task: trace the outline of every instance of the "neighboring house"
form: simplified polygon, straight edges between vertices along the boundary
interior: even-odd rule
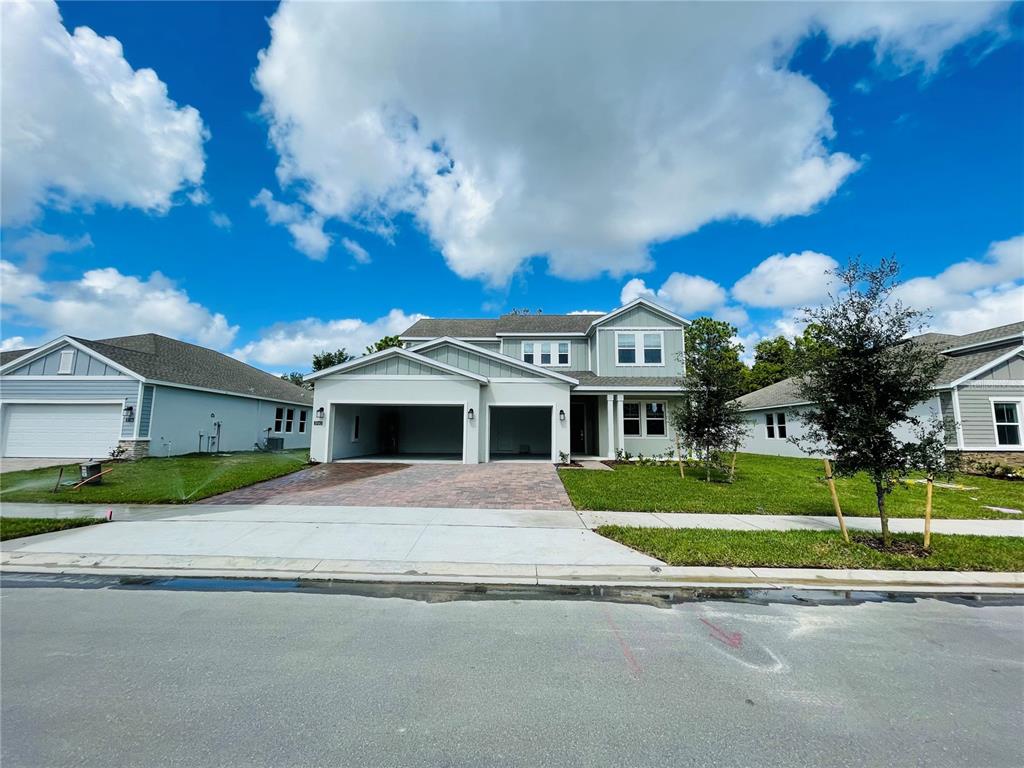
[[[967,459],[984,459],[1024,465],[1024,321],[960,336],[931,333],[915,337],[910,342],[929,345],[944,358],[945,364],[932,398],[919,406],[914,413],[919,417],[941,419],[946,426],[947,447],[961,450]],[[812,405],[801,399],[797,380],[790,378],[740,397],[738,401],[749,422],[748,437],[740,450],[754,453],[789,456],[807,455],[786,438],[802,436],[804,428],[799,413]],[[907,440],[912,434],[908,427],[896,427]]]
[[[311,457],[321,462],[371,456],[449,460],[474,463],[505,459],[559,460],[562,454],[578,457],[614,457],[618,450],[649,455],[675,448],[668,413],[673,396],[679,396],[686,320],[642,298],[605,315],[508,315],[495,319],[424,319],[400,336],[406,347],[389,349],[312,374],[315,413]]]
[[[4,352],[0,358],[0,457],[35,457],[104,458],[117,446],[125,448],[129,458],[176,455],[197,452],[250,450],[266,437],[281,438],[286,449],[309,446],[312,396],[309,391],[215,351],[154,334],[94,340],[63,336],[35,349]]]

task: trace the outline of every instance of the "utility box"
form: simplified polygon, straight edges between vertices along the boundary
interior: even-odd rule
[[[88,462],[80,464],[80,468],[81,480],[88,484],[98,484],[102,482],[100,475],[102,471],[102,462]]]
[[[267,450],[272,451],[279,451],[284,449],[284,438],[278,437],[268,437],[266,442],[267,444]]]

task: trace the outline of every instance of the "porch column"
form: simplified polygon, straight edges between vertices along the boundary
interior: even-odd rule
[[[620,394],[616,396],[617,402],[617,430],[619,447],[625,450],[624,435],[624,395]]]
[[[615,430],[614,426],[615,422],[614,415],[614,395],[609,394],[607,397],[606,420],[607,447],[606,452],[606,458],[611,459],[615,459]]]

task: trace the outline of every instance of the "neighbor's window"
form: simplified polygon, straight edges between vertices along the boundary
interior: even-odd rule
[[[276,408],[274,426],[274,432],[278,433],[282,432],[283,421],[284,417],[284,408],[280,407]]]
[[[786,420],[785,412],[778,412],[765,414],[766,434],[769,439],[784,439],[787,437]]]
[[[303,433],[306,431],[307,413],[304,409],[299,412],[299,419],[298,432]]]
[[[550,365],[552,360],[551,345],[550,341],[541,343],[540,362],[541,365]]]
[[[665,404],[661,402],[647,402],[645,408],[645,416],[646,434],[649,436],[662,436],[666,435],[666,417]]]
[[[534,342],[523,342],[523,358],[524,362],[530,363],[534,363]]]
[[[568,366],[570,363],[570,346],[568,342],[558,342],[557,355],[558,357],[557,362],[559,366]]]
[[[644,364],[651,365],[661,365],[663,361],[663,337],[661,333],[645,333],[643,336],[644,350]]]
[[[641,434],[640,421],[640,403],[634,402],[623,402],[623,413],[624,435],[631,436],[638,436]]]
[[[286,412],[285,427],[285,432],[289,433],[293,431],[294,409],[289,408]]]
[[[621,365],[631,365],[636,364],[636,338],[635,334],[629,333],[620,333],[616,335],[617,363]]]
[[[997,441],[997,445],[1021,445],[1020,422],[1020,413],[1019,402],[993,402]]]
[[[58,372],[58,374],[72,374],[74,369],[75,351],[73,350],[65,350],[60,353]]]

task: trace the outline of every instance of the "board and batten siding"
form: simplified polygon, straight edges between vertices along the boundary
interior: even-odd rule
[[[595,370],[600,376],[623,377],[678,377],[682,375],[682,365],[678,357],[683,350],[683,331],[681,327],[667,327],[663,319],[657,330],[663,332],[664,343],[662,356],[663,364],[659,366],[641,365],[618,365],[616,350],[616,330],[623,333],[636,333],[637,359],[642,359],[643,333],[654,331],[633,330],[629,328],[610,329],[603,326],[597,332],[598,338],[599,362]]]
[[[139,381],[123,376],[109,376],[104,380],[76,380],[75,376],[70,375],[65,379],[55,380],[5,374],[0,380],[0,402],[20,402],[103,401],[120,402],[138,411]],[[134,437],[135,422],[121,422],[121,437],[127,439]]]
[[[344,375],[353,376],[392,376],[396,375],[409,376],[427,376],[450,375],[448,371],[405,358],[396,356],[376,361],[344,372]]]
[[[144,438],[149,437],[149,430],[152,412],[155,388],[153,385],[147,385],[143,387],[143,395],[141,404],[139,410],[139,437]]]
[[[57,375],[78,376],[100,376],[123,377],[123,373],[114,368],[70,345],[65,344],[41,357],[8,372],[4,376],[53,376]],[[58,374],[60,364],[61,352],[71,351],[75,353],[72,374]]]
[[[549,337],[507,337],[503,339],[502,354],[522,361],[522,346],[524,342],[534,342],[535,364],[539,364],[540,349],[539,344],[543,342],[570,342],[570,364],[566,366],[549,366],[557,370],[587,370],[589,361],[588,348],[590,343],[584,338],[553,335]],[[552,359],[556,359],[557,348],[552,347]]]
[[[965,386],[958,387],[957,394],[959,404],[961,429],[965,449],[1003,449],[997,445],[994,414],[992,404],[993,400],[1019,401],[1024,399],[1024,386],[987,385],[982,381],[976,380]]]
[[[1006,361],[974,378],[972,382],[991,381],[1024,381],[1024,356],[1019,355]]]
[[[443,345],[424,351],[417,351],[418,354],[459,369],[490,378],[524,378],[529,379],[538,378],[539,374],[451,345]]]

